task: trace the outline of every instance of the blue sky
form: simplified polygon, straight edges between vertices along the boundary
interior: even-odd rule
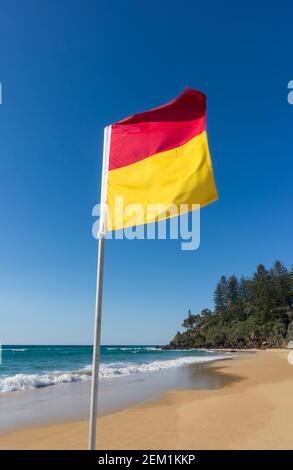
[[[245,2],[150,1],[44,0],[1,0],[0,45],[0,80],[2,84],[3,102],[0,106],[0,208],[1,220],[0,243],[0,342],[5,343],[59,343],[86,344],[92,342],[97,246],[91,234],[93,219],[91,212],[99,197],[103,127],[134,113],[160,105],[176,96],[186,85],[204,91],[208,99],[208,131],[215,176],[220,200],[201,211],[201,245],[198,251],[182,252],[178,241],[106,241],[103,325],[103,343],[165,343],[174,335],[189,307],[195,312],[205,307],[212,307],[212,293],[220,274],[251,274],[258,261],[270,265],[277,257],[290,266],[292,262],[292,194],[293,108],[287,101],[287,84],[293,77],[292,3],[284,1],[258,4],[249,0]]]

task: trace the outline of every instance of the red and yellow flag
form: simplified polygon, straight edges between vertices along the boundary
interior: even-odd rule
[[[206,129],[206,98],[204,94],[192,89],[187,89],[181,95],[171,102],[163,106],[127,118],[111,126],[108,168],[106,186],[106,199],[108,210],[106,226],[107,230],[114,230],[128,227],[133,225],[144,224],[167,218],[171,216],[167,211],[156,213],[148,210],[148,206],[156,204],[160,207],[181,207],[185,204],[183,212],[192,210],[192,204],[198,204],[202,207],[216,200],[217,196],[207,138]],[[136,213],[135,222],[131,210],[124,212],[121,207],[117,209],[117,198],[123,201],[124,207],[131,205],[139,205],[143,209]]]

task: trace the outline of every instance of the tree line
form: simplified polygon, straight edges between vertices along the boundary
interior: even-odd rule
[[[223,275],[217,284],[214,293],[214,310],[205,309],[195,315],[189,310],[188,315],[182,325],[185,331],[177,333],[168,346],[170,348],[277,348],[286,346],[287,342],[293,339],[293,270],[289,271],[280,261],[276,261],[269,270],[263,264],[259,264],[251,277],[244,277],[238,278],[234,275],[227,277]]]

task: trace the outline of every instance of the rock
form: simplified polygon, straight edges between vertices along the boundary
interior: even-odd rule
[[[293,340],[292,340],[288,342],[287,348],[292,349],[293,349]]]

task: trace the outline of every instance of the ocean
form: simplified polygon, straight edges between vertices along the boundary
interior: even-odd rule
[[[0,366],[0,392],[5,393],[37,389],[65,384],[90,381],[91,377],[92,347],[88,346],[18,345],[4,345],[2,349],[2,362]],[[119,378],[132,376],[142,377],[153,372],[172,369],[191,364],[202,363],[227,358],[227,353],[218,353],[202,351],[176,350],[164,350],[152,345],[103,345],[101,349],[101,359],[100,374],[101,380],[113,384]]]

